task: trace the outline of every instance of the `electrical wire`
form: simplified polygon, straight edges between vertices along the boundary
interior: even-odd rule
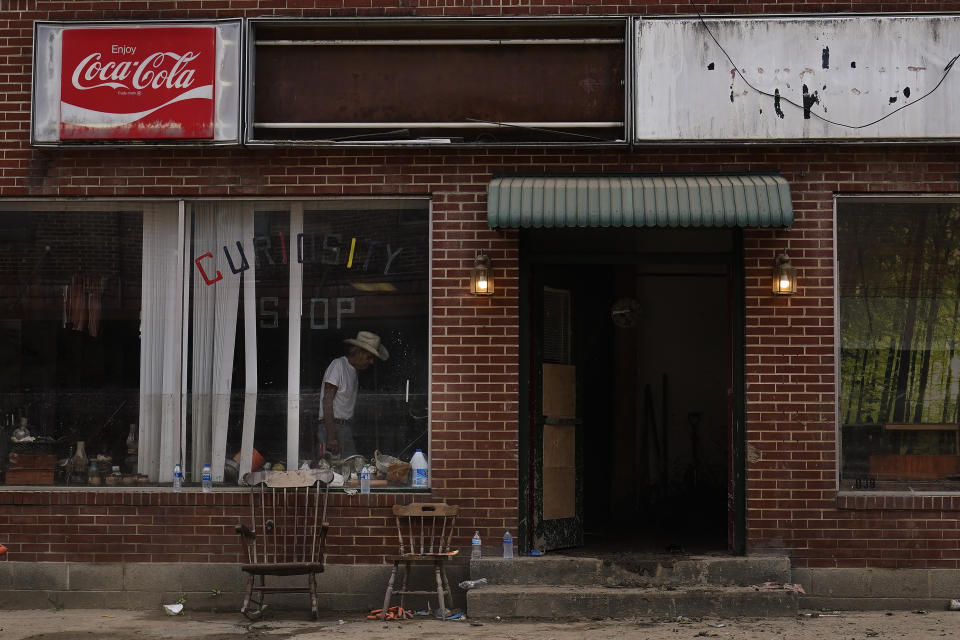
[[[810,115],[826,123],[850,129],[860,129],[872,126],[888,118],[902,110],[915,105],[938,90],[952,69],[954,64],[960,57],[960,52],[948,61],[944,69],[942,76],[933,88],[912,102],[903,105],[883,116],[865,124],[852,125],[831,120],[784,96],[767,92],[757,88],[744,76],[739,67],[733,60],[726,50],[719,42],[700,13],[695,9],[699,21],[739,76],[749,88],[758,93],[787,103],[805,111],[809,111]]]
[[[611,142],[612,140],[591,135],[565,131],[556,129],[534,127],[497,121],[492,121],[468,117],[463,118],[469,122],[476,122],[495,125],[506,128],[515,128],[532,131],[549,133],[557,135],[564,135],[588,139],[603,142]]]

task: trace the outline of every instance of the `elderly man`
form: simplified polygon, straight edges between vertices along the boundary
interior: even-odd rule
[[[381,343],[380,337],[372,332],[360,331],[355,338],[349,338],[343,341],[350,345],[347,354],[332,361],[325,371],[319,417],[320,421],[317,432],[317,456],[322,456],[324,448],[336,457],[344,458],[354,455],[356,451],[353,435],[352,425],[358,393],[358,372],[369,368],[374,362],[375,358],[385,362],[389,356],[388,351]]]

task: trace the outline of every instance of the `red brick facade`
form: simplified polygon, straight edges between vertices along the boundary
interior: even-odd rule
[[[955,193],[960,191],[960,156],[955,145],[868,145],[696,146],[618,150],[535,148],[458,150],[412,149],[34,149],[29,147],[31,31],[33,20],[146,20],[180,18],[378,16],[637,15],[784,13],[960,11],[960,2],[632,3],[542,3],[378,2],[342,0],[116,0],[108,2],[7,0],[0,11],[0,128],[0,198],[85,198],[424,195],[433,202],[432,497],[462,506],[459,533],[463,547],[474,528],[492,540],[506,527],[516,529],[518,508],[519,315],[517,234],[490,230],[486,223],[485,186],[495,173],[554,172],[617,173],[777,171],[790,182],[796,219],[793,229],[745,231],[746,318],[747,552],[784,551],[797,567],[959,567],[960,497],[837,497],[836,489],[835,363],[833,289],[833,197],[839,194],[888,193]],[[247,494],[48,490],[0,490],[0,539],[18,561],[237,562],[240,550],[233,531]],[[379,563],[393,550],[389,507],[409,495],[332,496],[331,563]],[[803,286],[794,298],[774,299],[768,293],[771,255],[788,250]],[[465,291],[475,250],[485,249],[497,265],[497,294],[491,298],[473,298]]]

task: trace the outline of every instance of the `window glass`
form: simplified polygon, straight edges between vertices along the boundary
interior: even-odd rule
[[[116,468],[131,483],[148,479],[137,477],[138,463],[142,289],[143,276],[155,266],[156,252],[143,253],[144,241],[156,248],[164,246],[165,229],[145,224],[145,215],[177,225],[176,205],[152,207],[112,203],[66,205],[62,203],[30,204],[7,202],[0,211],[0,429],[0,464],[6,484],[36,484],[99,483]],[[87,462],[74,465],[79,448]]]
[[[358,469],[381,462],[372,482],[374,488],[409,485],[398,473],[388,477],[390,463],[407,462],[418,447],[428,456],[426,408],[429,300],[429,234],[427,209],[423,200],[388,205],[352,202],[195,203],[190,206],[192,271],[189,314],[190,337],[188,422],[185,455],[189,480],[198,478],[204,464],[210,462],[214,481],[235,484],[249,470],[329,465],[342,476],[346,487],[359,484]],[[325,390],[329,384],[335,407],[333,425],[320,421]]]
[[[919,202],[875,202],[840,200],[837,209],[837,242],[839,290],[840,384],[839,410],[842,450],[841,489],[868,490],[960,490],[960,433],[957,426],[960,403],[960,254],[960,207],[953,203]]]
[[[202,201],[188,202],[3,204],[0,209],[0,469],[7,484],[62,484],[117,485],[168,483],[178,462],[188,483],[198,483],[204,464],[210,463],[214,482],[237,485],[244,471],[272,466],[331,465],[349,486],[358,483],[356,468],[375,464],[373,488],[410,485],[402,464],[388,477],[389,465],[409,461],[417,447],[429,456],[427,409],[429,333],[429,218],[426,200],[312,202]],[[319,429],[325,374],[332,363],[345,356],[356,393],[346,399],[352,412],[336,416],[351,447],[332,447]],[[87,463],[72,463],[80,447]]]
[[[302,379],[302,423],[313,438],[313,451],[320,450],[334,461],[352,461],[354,468],[364,462],[380,462],[374,485],[390,486],[386,473],[393,457],[408,463],[417,448],[429,457],[427,430],[429,245],[427,211],[422,208],[401,210],[382,209],[337,211],[306,210],[303,228],[303,275],[304,320],[301,326]],[[330,445],[326,418],[321,424],[324,390],[342,375],[347,386],[355,375],[358,392],[352,408],[333,401],[338,433],[337,448]]]

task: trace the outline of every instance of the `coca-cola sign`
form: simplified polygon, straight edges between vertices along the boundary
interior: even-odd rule
[[[60,138],[64,140],[156,139],[212,139],[214,132],[214,85],[216,64],[216,28],[208,26],[172,27],[88,28],[67,29],[63,31],[60,91]]]

